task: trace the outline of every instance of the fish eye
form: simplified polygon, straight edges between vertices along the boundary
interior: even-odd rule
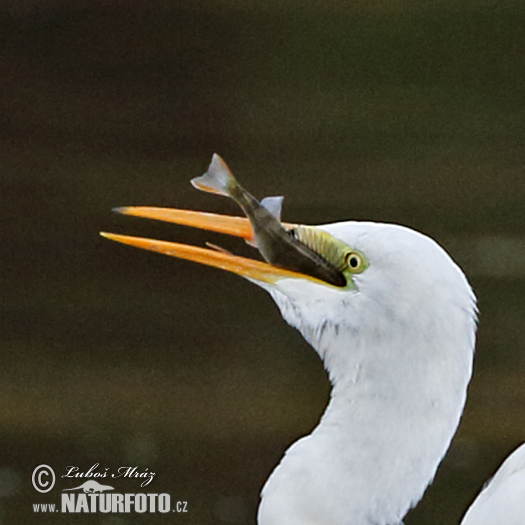
[[[347,266],[352,272],[356,273],[360,272],[364,270],[364,261],[362,257],[359,253],[355,252],[349,252],[345,257],[345,261]]]

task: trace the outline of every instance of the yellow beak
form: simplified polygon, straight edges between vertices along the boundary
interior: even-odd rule
[[[276,267],[264,262],[230,254],[220,251],[183,244],[130,236],[110,233],[100,232],[103,237],[125,244],[183,259],[189,260],[235,273],[249,279],[271,283],[287,278],[299,278],[321,283],[318,279],[296,272]],[[149,207],[126,207],[115,210],[123,214],[175,223],[239,237],[249,241],[252,237],[252,231],[249,220],[243,217],[237,217],[185,210]],[[284,228],[293,228],[293,224],[283,223]]]

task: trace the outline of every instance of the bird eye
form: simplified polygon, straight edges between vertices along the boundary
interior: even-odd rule
[[[350,252],[345,256],[346,263],[352,272],[356,273],[361,272],[364,268],[364,263],[363,259],[360,254],[354,252]]]

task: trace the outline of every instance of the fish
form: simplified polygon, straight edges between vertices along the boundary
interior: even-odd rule
[[[335,286],[344,287],[347,283],[345,277],[339,268],[297,238],[293,230],[286,230],[281,223],[281,213],[283,197],[266,197],[259,202],[256,198],[241,186],[224,161],[218,154],[214,154],[210,166],[205,174],[191,180],[191,184],[197,189],[231,198],[239,205],[249,220],[251,225],[253,236],[248,242],[257,248],[266,262],[275,266],[299,272],[317,278]]]

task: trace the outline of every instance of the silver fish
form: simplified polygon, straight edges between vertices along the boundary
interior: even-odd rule
[[[219,155],[214,154],[207,172],[203,175],[191,180],[192,185],[200,190],[218,194],[232,198],[241,208],[250,221],[253,232],[253,238],[250,243],[257,247],[264,259],[269,263],[275,266],[303,273],[319,279],[336,286],[346,286],[346,279],[340,269],[297,238],[292,230],[287,230],[281,225],[280,216],[283,197],[267,197],[260,202],[240,185]]]

